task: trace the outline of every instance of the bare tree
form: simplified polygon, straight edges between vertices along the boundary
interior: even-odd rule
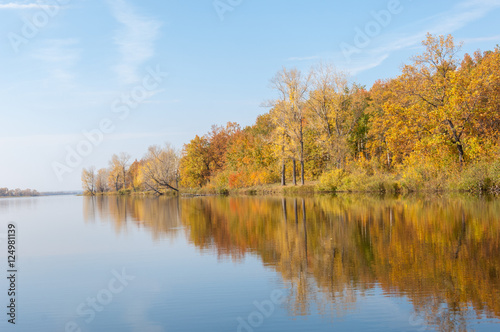
[[[87,169],[83,167],[81,179],[82,181],[82,186],[85,191],[91,195],[95,195],[96,189],[96,173],[95,168],[96,167],[92,166]]]
[[[161,190],[166,188],[178,191],[177,186],[179,175],[179,159],[180,161],[179,153],[167,142],[164,147],[162,147],[155,145],[149,147],[148,151],[143,160],[141,168],[141,172],[144,184],[147,189],[155,191],[158,195],[162,194]]]
[[[114,186],[116,191],[127,188],[127,170],[130,165],[130,161],[131,157],[128,153],[123,152],[118,155],[114,153],[109,163],[110,164],[109,175],[110,184]]]
[[[100,169],[99,169],[96,176],[96,191],[102,193],[108,191],[108,187],[109,188],[107,183],[108,175],[108,170],[104,168]]]

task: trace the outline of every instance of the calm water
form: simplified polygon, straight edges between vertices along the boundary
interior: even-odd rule
[[[7,274],[5,234],[8,222],[17,223],[17,315],[15,328],[7,323],[7,280],[0,281],[1,318],[0,331],[318,331],[418,331],[431,330],[454,331],[500,331],[500,200],[467,197],[387,198],[356,196],[300,198],[232,197],[170,198],[60,197],[0,199],[1,270]]]

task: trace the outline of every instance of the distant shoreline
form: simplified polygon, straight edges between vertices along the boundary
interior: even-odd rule
[[[83,191],[70,191],[68,192],[37,192],[37,194],[25,195],[0,195],[0,198],[14,198],[33,197],[52,196],[59,196],[68,195],[66,196],[73,195],[84,195]]]

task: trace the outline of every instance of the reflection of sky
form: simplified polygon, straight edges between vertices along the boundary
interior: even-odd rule
[[[288,292],[288,286],[272,268],[264,267],[259,257],[248,255],[240,262],[219,258],[216,253],[194,247],[188,241],[185,232],[177,232],[176,237],[154,242],[149,231],[134,224],[124,232],[116,233],[111,223],[104,222],[97,215],[94,223],[84,223],[82,215],[82,197],[60,197],[46,197],[0,201],[1,228],[5,229],[4,219],[15,221],[19,228],[18,324],[15,331],[63,331],[67,321],[74,321],[85,331],[236,331],[239,317],[245,319],[256,309],[253,303],[267,300],[275,288]],[[280,307],[254,331],[415,331],[422,326],[411,325],[410,317],[414,308],[405,298],[387,294],[377,285],[361,294],[356,290],[357,303],[337,316],[320,315],[321,308],[313,304],[310,315],[293,318],[285,307]],[[88,324],[76,314],[76,308],[88,298],[96,296],[100,290],[107,288],[114,272],[123,270],[136,278],[121,292],[113,295],[113,301],[97,314],[95,320]],[[6,285],[3,280],[0,284],[1,304],[7,301],[5,294]],[[0,331],[12,331],[3,318],[0,322]],[[471,326],[478,330],[483,325]]]
[[[81,213],[82,205],[82,198],[74,196],[50,196],[37,198],[17,198],[7,199],[10,204],[0,204],[0,214],[5,216],[2,220],[9,220],[18,223],[21,244],[19,250],[22,258],[34,257],[63,256],[85,254],[95,254],[105,252],[122,252],[132,250],[131,241],[136,241],[148,245],[148,241],[141,241],[149,238],[145,232],[137,232],[133,234],[122,233],[114,238],[115,242],[110,247],[110,235],[112,235],[112,225],[108,223],[101,223],[85,224]]]

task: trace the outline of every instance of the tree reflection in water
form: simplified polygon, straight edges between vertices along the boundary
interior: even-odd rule
[[[130,224],[148,228],[154,239],[177,236],[181,225],[185,227],[189,241],[202,250],[211,250],[219,256],[240,260],[247,254],[257,255],[263,263],[279,272],[291,291],[286,305],[293,315],[307,315],[313,306],[331,317],[341,316],[354,307],[359,297],[378,286],[389,296],[405,296],[412,302],[416,314],[428,324],[443,331],[466,330],[468,318],[477,315],[493,318],[500,318],[500,200],[466,197],[408,197],[387,198],[359,195],[346,195],[339,197],[324,196],[300,198],[254,197],[140,198],[120,197],[85,197],[85,220],[91,221],[97,213],[101,219],[112,221],[117,232],[122,232]]]

